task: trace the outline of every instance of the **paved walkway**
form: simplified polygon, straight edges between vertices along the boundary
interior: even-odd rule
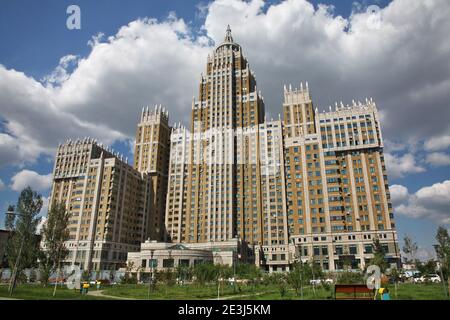
[[[127,300],[138,300],[133,298],[128,298],[115,296],[107,295],[103,294],[103,290],[90,290],[92,291],[88,291],[88,295],[94,296],[97,297],[101,297],[109,299]]]
[[[138,299],[130,298],[115,296],[107,295],[103,294],[103,290],[93,290],[88,292],[88,295],[110,299],[123,300],[140,300]],[[229,300],[246,297],[256,296],[268,293],[269,292],[257,292],[259,293],[255,293],[239,295],[226,296],[220,297],[220,300]],[[209,300],[217,300],[217,298],[212,298],[210,299],[206,299]]]

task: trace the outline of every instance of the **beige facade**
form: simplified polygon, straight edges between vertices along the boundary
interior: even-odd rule
[[[122,158],[99,145],[91,139],[75,140],[58,146],[53,175],[53,183],[50,204],[57,202],[64,203],[71,216],[69,222],[69,239],[65,244],[69,251],[65,264],[78,265],[85,270],[117,269],[125,264],[128,252],[139,250],[140,244],[150,235],[149,210],[151,204],[150,191],[151,182],[148,176],[135,170]]]
[[[164,235],[165,227],[165,214],[167,187],[168,171],[170,147],[169,143],[170,139],[169,116],[165,109],[160,106],[155,106],[154,111],[147,108],[142,110],[140,121],[137,127],[134,155],[134,168],[140,172],[147,174],[150,178],[151,182],[151,187],[150,189],[152,202],[150,208],[149,224],[150,238],[156,240],[162,240]]]
[[[177,244],[164,242],[151,241],[147,241],[141,244],[140,251],[129,253],[128,258],[128,262],[134,267],[133,271],[138,270],[141,272],[151,272],[152,270],[162,270],[172,268],[176,268],[180,266],[188,267],[192,267],[202,263],[211,263],[231,266],[238,261],[245,261],[247,257],[238,252],[246,252],[246,249],[238,239],[230,239],[230,240],[218,242],[192,243]]]
[[[343,269],[344,257],[355,268],[363,268],[372,257],[371,248],[374,238],[379,238],[386,250],[389,262],[396,262],[400,257],[383,153],[383,144],[377,108],[372,99],[346,106],[340,104],[323,113],[314,108],[308,84],[300,84],[300,88],[284,87],[283,119],[265,121],[263,97],[256,89],[256,81],[240,46],[234,42],[229,28],[223,41],[208,58],[206,72],[201,79],[199,97],[192,105],[192,131],[179,127],[172,131],[166,216],[167,240],[180,243],[200,243],[224,241],[236,237],[253,246],[257,264],[269,271],[288,270],[291,263],[299,259],[313,261],[327,270]]]
[[[279,119],[265,119],[263,97],[257,90],[255,77],[240,45],[235,43],[228,27],[224,40],[207,59],[205,74],[201,76],[198,99],[193,98],[190,130],[180,125],[170,128],[168,112],[160,106],[153,110],[143,109],[137,129],[133,168],[113,154],[90,140],[67,143],[59,147],[55,165],[52,201],[64,201],[72,214],[68,246],[71,251],[70,262],[101,269],[122,264],[126,260],[141,259],[152,246],[163,246],[165,250],[176,243],[201,252],[191,254],[210,256],[214,250],[210,243],[225,245],[231,241],[238,241],[237,250],[254,260],[257,265],[270,272],[288,270],[295,260],[313,261],[326,270],[342,269],[344,262],[350,261],[353,268],[363,268],[372,257],[371,246],[375,238],[379,238],[387,253],[388,260],[393,263],[399,260],[400,255],[383,151],[383,143],[377,106],[372,99],[348,105],[338,104],[324,113],[315,108],[308,83],[297,88],[284,87],[284,98]]]

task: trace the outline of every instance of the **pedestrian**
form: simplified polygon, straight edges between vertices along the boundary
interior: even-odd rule
[[[390,300],[390,294],[388,288],[384,288],[381,298],[381,300]]]

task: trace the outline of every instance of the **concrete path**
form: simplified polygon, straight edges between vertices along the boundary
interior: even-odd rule
[[[221,296],[219,300],[232,300],[238,298],[249,297],[261,295],[269,293],[273,293],[270,291],[266,292],[261,292],[249,294],[238,295],[226,296]],[[207,299],[210,300],[217,300],[217,298],[213,298],[215,299]]]
[[[133,298],[128,298],[115,296],[107,295],[103,294],[103,290],[91,290],[93,291],[88,291],[88,295],[110,299],[125,300],[138,300]]]

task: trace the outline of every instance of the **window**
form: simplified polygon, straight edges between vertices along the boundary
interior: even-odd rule
[[[189,267],[190,263],[189,259],[180,259],[179,262],[179,266],[185,267]]]
[[[174,266],[174,259],[163,259],[163,267],[166,268],[173,268]]]

